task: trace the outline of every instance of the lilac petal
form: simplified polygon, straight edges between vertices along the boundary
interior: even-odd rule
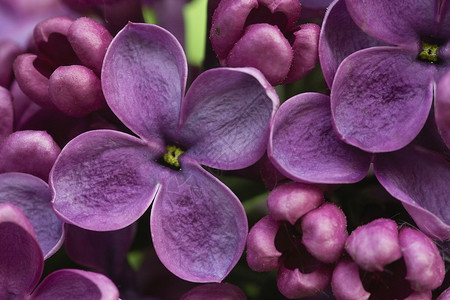
[[[61,246],[63,242],[63,224],[56,216],[51,206],[51,195],[47,183],[34,176],[22,173],[5,173],[0,175],[0,203],[10,203],[21,209],[31,223],[36,233],[37,239],[44,255],[45,260],[55,253]]]
[[[198,286],[192,289],[181,297],[180,300],[208,300],[212,299],[225,300],[246,300],[247,298],[241,289],[234,285],[227,283],[214,283],[210,284],[206,284]]]
[[[31,174],[47,181],[51,169],[55,161],[61,150],[60,148],[49,134],[45,131],[27,130],[15,132],[5,139],[4,143],[0,145],[0,173],[9,172],[19,172]]]
[[[105,100],[103,96],[100,79],[95,74],[92,70],[80,65],[73,65],[69,66],[60,66],[51,74],[49,81],[49,91],[52,102],[57,108],[66,114],[73,117],[83,117],[101,108],[105,105]]]
[[[416,61],[415,55],[393,47],[374,47],[356,52],[344,60],[339,67],[331,91],[331,108],[335,127],[342,140],[346,142],[369,152],[385,152],[397,150],[405,146],[415,138],[426,122],[432,104],[434,82],[433,78],[434,68],[431,64],[426,64]]]
[[[102,86],[107,103],[122,122],[138,135],[146,139],[160,139],[162,133],[174,130],[178,120],[180,102],[184,92],[186,82],[187,70],[186,58],[178,41],[167,31],[155,25],[147,24],[137,24],[129,23],[113,40],[106,54],[102,71]]]
[[[74,51],[83,64],[85,66],[93,70],[98,75],[100,75],[104,57],[108,47],[111,42],[112,38],[111,34],[100,24],[90,18],[82,17],[74,21],[68,29],[67,38]]]
[[[450,299],[450,287],[449,287],[443,292],[442,292],[436,300],[446,300]]]
[[[416,291],[427,291],[435,289],[441,285],[445,276],[445,267],[444,262],[435,243],[420,231],[409,227],[402,227],[399,231],[399,240],[404,261],[405,261],[407,271],[406,278],[411,284],[412,289]]]
[[[268,197],[267,204],[270,215],[274,220],[281,221],[288,221],[292,226],[304,215],[321,205],[324,200],[324,196],[322,192],[318,187],[301,183],[293,182],[289,182],[275,187]]]
[[[241,38],[237,41],[229,53],[226,60],[226,66],[233,67],[253,67],[260,70],[272,85],[277,85],[282,83],[288,74],[293,58],[293,51],[291,45],[277,26],[263,23],[265,24],[254,24],[246,27],[245,31]]]
[[[318,62],[318,46],[320,27],[315,24],[302,24],[294,33],[295,40],[292,45],[293,55],[292,65],[291,66],[288,74],[283,83],[288,83],[293,82],[302,78],[314,68]]]
[[[119,299],[119,293],[117,288],[112,281],[102,274],[80,270],[70,269],[61,269],[50,274],[42,281],[30,297],[33,300],[60,299],[74,299],[97,300],[115,300]]]
[[[439,80],[436,90],[435,107],[434,105],[435,120],[440,134],[447,147],[450,148],[450,70]]]
[[[188,151],[189,155],[200,163],[214,168],[225,169],[237,169],[246,167],[254,163],[264,154],[269,134],[269,126],[279,100],[274,90],[258,70],[250,68],[235,69],[223,68],[217,68],[202,73],[192,84],[182,104],[180,119],[181,133],[185,146],[189,147]]]
[[[282,253],[277,250],[275,246],[275,238],[280,227],[280,222],[276,221],[270,216],[265,216],[260,220],[251,228],[247,238],[247,246],[246,261],[250,268],[254,271],[260,272],[273,270],[279,267],[279,260],[282,254]]]
[[[365,176],[370,165],[371,155],[344,143],[340,140],[332,128],[329,98],[325,95],[314,93],[304,93],[293,97],[282,104],[274,119],[268,149],[268,155],[272,162],[282,174],[294,180],[323,183],[346,183],[357,182]]]
[[[214,177],[205,171],[198,165],[185,156],[181,163],[183,169],[179,172],[167,169],[166,174],[161,174],[161,187],[154,201],[151,213],[150,225],[154,247],[158,256],[163,264],[173,273],[184,280],[196,282],[220,282],[228,274],[238,261],[244,249],[248,230],[247,219],[241,203],[229,189]]]
[[[0,204],[0,270],[0,299],[24,299],[26,294],[30,293],[39,281],[43,270],[44,263],[41,249],[37,243],[33,227],[19,208],[11,204]]]
[[[355,262],[363,269],[370,272],[377,271],[383,271],[384,267],[398,259],[402,256],[398,239],[398,235],[397,224],[392,219],[377,219],[369,223],[361,226],[360,226],[353,231],[348,238],[345,247],[346,250]]]
[[[3,66],[0,70],[0,87],[9,88],[11,83],[13,79],[12,67],[15,59],[22,51],[17,43],[11,40],[6,39],[2,36],[3,41],[0,41],[0,66]]]
[[[156,1],[150,1],[153,2],[149,5],[153,8],[157,17],[158,25],[166,29],[172,33],[177,39],[181,45],[185,45],[185,30],[184,17],[183,10],[184,12],[184,7],[187,2],[186,0],[158,0]]]
[[[436,6],[439,0],[431,1],[403,1],[398,3],[393,1],[370,1],[346,0],[347,8],[354,21],[363,31],[372,36],[388,43],[396,45],[402,45],[406,47],[415,47],[415,45],[420,39],[422,35],[432,35],[435,23],[435,12]]]
[[[365,300],[369,299],[370,295],[364,288],[361,281],[359,269],[358,265],[354,262],[349,259],[341,259],[338,263],[334,269],[331,281],[332,290],[334,295],[337,299],[356,300]]]
[[[164,149],[158,149],[158,145],[149,145],[130,135],[116,131],[108,130],[96,130],[79,135],[65,146],[57,160],[50,176],[50,185],[53,190],[53,206],[57,214],[65,221],[88,230],[107,231],[120,229],[129,225],[135,221],[144,213],[151,203],[158,188],[156,177],[158,165],[154,161],[164,153]]]
[[[134,223],[122,229],[114,231],[102,231],[104,232],[86,230],[69,224],[65,225],[65,248],[68,255],[74,262],[92,268],[96,271],[108,275],[113,279],[118,278],[123,270],[123,266],[126,259],[127,254],[135,235],[137,224]]]
[[[322,262],[328,263],[332,263],[337,261],[341,255],[344,249],[344,245],[348,236],[346,228],[347,227],[346,216],[340,208],[331,203],[324,203],[319,207],[311,211],[301,218],[301,222],[302,238],[302,242],[310,254]]]
[[[2,116],[0,119],[0,145],[6,137],[12,133],[13,129],[13,117],[14,115],[11,94],[7,89],[0,86],[0,115]]]
[[[332,273],[331,265],[321,264],[313,272],[305,274],[300,272],[298,268],[293,270],[286,268],[283,264],[280,268],[277,275],[277,285],[280,292],[286,297],[290,299],[300,298],[319,294],[322,291],[329,285]]]
[[[322,24],[319,42],[319,57],[323,75],[329,87],[331,87],[335,74],[340,63],[348,56],[352,53],[364,48],[381,45],[385,44],[373,38],[362,31],[353,21],[347,11],[344,0],[334,1],[329,7]]]
[[[445,158],[434,153],[418,148],[406,148],[402,150],[387,154],[380,155],[376,157],[374,164],[375,175],[383,186],[391,195],[400,200],[405,208],[412,217],[417,225],[423,232],[431,237],[444,240],[450,238],[450,215],[448,214],[449,200],[448,196],[449,192],[448,184],[450,181],[450,163]]]

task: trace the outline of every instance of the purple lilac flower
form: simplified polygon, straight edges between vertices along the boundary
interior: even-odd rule
[[[267,203],[270,214],[264,217],[251,228],[247,242],[247,263],[253,271],[267,271],[278,269],[277,284],[280,291],[283,295],[291,299],[319,294],[329,285],[332,271],[332,263],[339,259],[344,248],[344,243],[347,237],[345,214],[334,204],[324,202],[323,194],[320,189],[314,186],[293,182],[277,186],[269,195]]]
[[[7,89],[0,86],[0,114],[2,117],[0,120],[0,145],[4,139],[12,133],[13,129],[13,107],[12,102],[11,95]]]
[[[436,90],[436,99],[434,109],[435,118],[438,129],[441,137],[448,148],[450,149],[450,70],[442,77],[438,83]]]
[[[106,29],[94,20],[87,18],[80,18],[75,21],[66,17],[56,17],[42,21],[34,29],[34,40],[37,50],[37,54],[23,54],[17,57],[14,63],[14,72],[19,86],[30,99],[46,109],[57,109],[70,116],[77,117],[82,117],[103,107],[105,103],[101,88],[100,75],[103,59],[112,37]]]
[[[188,64],[179,42],[169,33],[156,25],[130,23],[113,40],[105,57],[102,73],[102,84],[107,103],[122,122],[141,138],[113,130],[90,131],[75,138],[63,149],[53,168],[50,181],[53,191],[53,206],[59,216],[67,222],[86,229],[103,231],[120,229],[137,220],[147,209],[153,201],[150,224],[154,246],[159,257],[167,268],[183,279],[200,282],[221,281],[237,262],[243,251],[247,234],[247,219],[241,203],[231,191],[204,169],[200,165],[226,170],[243,168],[256,162],[264,153],[269,133],[269,126],[278,102],[276,92],[256,69],[248,68],[237,69],[219,68],[204,72],[193,83],[184,97]]]
[[[222,66],[237,67],[254,67],[260,70],[272,85],[292,82],[301,78],[314,68],[318,61],[317,50],[320,27],[315,24],[307,24],[297,25],[300,14],[301,6],[299,0],[284,0],[278,1],[256,0],[249,1],[237,0],[221,0],[213,15],[210,36],[212,46]]]
[[[450,165],[444,156],[439,153],[428,150],[414,144],[396,152],[372,154],[365,152],[342,141],[335,132],[332,125],[329,96],[315,93],[305,93],[293,97],[284,102],[276,113],[272,126],[268,149],[268,155],[272,162],[283,175],[295,181],[330,184],[345,183],[354,183],[364,178],[372,161],[374,166],[375,175],[386,190],[400,201],[422,231],[433,238],[444,240],[450,238],[450,219],[447,212],[448,204],[448,182],[450,182]]]
[[[0,87],[9,88],[13,80],[13,63],[15,59],[18,55],[22,53],[22,51],[17,43],[13,41],[8,39],[3,39],[5,40],[0,40],[0,64],[2,67],[0,71]]]
[[[246,300],[247,298],[240,288],[234,285],[227,283],[212,283],[198,286],[192,289],[181,297],[180,300],[208,300],[212,299],[225,300]]]
[[[450,6],[448,1],[407,1],[399,3],[394,1],[370,1],[348,0],[337,0],[331,6],[321,34],[320,58],[323,69],[332,69],[339,64],[331,86],[331,106],[333,125],[341,139],[347,143],[369,152],[388,152],[403,148],[416,137],[424,125],[430,112],[434,98],[436,108],[440,105],[435,97],[435,85],[445,73],[450,70]],[[358,34],[349,34],[346,29],[356,27],[349,24],[353,21],[362,31],[352,31]],[[343,60],[342,53],[351,54]],[[330,75],[326,81],[331,84]],[[338,21],[346,17],[344,23]]]
[[[345,249],[349,256],[340,260],[334,270],[331,282],[333,293],[337,299],[355,300],[372,298],[377,299],[431,299],[431,291],[441,285],[444,279],[445,273],[444,263],[434,242],[418,230],[406,226],[399,229],[394,221],[389,219],[377,219],[367,224],[359,227],[350,234],[345,245]]]
[[[2,271],[0,275],[0,299],[7,299],[105,299],[118,300],[118,291],[114,284],[106,277],[100,274],[80,270],[64,269],[56,271],[47,276],[41,283],[37,285],[43,272],[44,260],[41,249],[37,241],[33,227],[19,208],[9,204],[0,204],[0,250],[0,267]]]

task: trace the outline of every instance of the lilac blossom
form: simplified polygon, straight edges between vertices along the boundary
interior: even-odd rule
[[[352,232],[346,241],[345,248],[349,256],[340,260],[334,270],[332,278],[332,287],[333,293],[338,300],[365,299],[373,298],[380,299],[431,299],[431,291],[441,285],[444,279],[445,273],[444,263],[434,242],[417,229],[406,226],[399,229],[394,221],[389,219],[377,219],[367,224],[359,227]]]
[[[450,70],[450,17],[448,1],[410,1],[399,3],[391,1],[370,1],[348,0],[337,0],[331,5],[321,33],[320,60],[324,69],[334,69],[334,66],[339,66],[332,82],[329,73],[327,81],[331,88],[331,106],[333,125],[339,137],[347,143],[369,152],[389,152],[403,148],[417,136],[427,120],[434,98],[436,107],[440,106],[435,97],[435,85],[445,73]],[[345,30],[350,27],[355,34],[350,34]],[[345,59],[340,55],[344,53],[349,54]],[[352,29],[359,27],[362,31]],[[353,21],[355,25],[349,25]]]
[[[0,86],[0,114],[2,117],[0,120],[0,145],[4,139],[12,133],[13,129],[13,116],[14,116],[12,100],[10,92],[5,88]]]
[[[150,227],[154,246],[159,257],[165,266],[179,277],[191,281],[204,282],[221,281],[237,262],[243,251],[247,234],[247,219],[241,203],[230,190],[204,169],[200,165],[226,170],[243,168],[256,162],[264,153],[268,138],[271,119],[278,104],[278,98],[273,88],[256,69],[248,68],[237,69],[219,68],[202,73],[192,84],[188,92],[184,97],[187,72],[186,58],[179,43],[169,32],[155,25],[129,23],[113,40],[105,57],[102,73],[102,84],[107,103],[122,122],[140,138],[121,132],[110,130],[94,130],[78,136],[65,146],[52,169],[50,182],[53,192],[53,206],[59,216],[65,221],[85,229],[103,231],[120,229],[137,220],[153,202],[150,221]]]
[[[267,203],[270,214],[264,217],[251,228],[247,242],[247,262],[252,270],[261,272],[278,269],[277,282],[278,288],[283,295],[290,299],[316,295],[325,289],[329,284],[331,279],[332,267],[331,263],[335,262],[339,259],[344,248],[344,243],[347,237],[346,224],[346,218],[343,212],[336,206],[330,203],[324,203],[324,197],[322,191],[317,187],[300,183],[292,182],[277,186],[269,195]]]
[[[17,43],[13,41],[8,39],[3,39],[5,40],[0,40],[0,64],[2,67],[0,71],[0,87],[9,88],[13,80],[13,63],[15,59],[18,55],[22,53],[22,51]]]
[[[272,162],[283,175],[295,181],[330,184],[352,183],[362,180],[366,175],[370,165],[373,161],[375,174],[379,181],[388,192],[400,201],[422,231],[433,238],[444,240],[450,238],[450,220],[447,212],[448,204],[448,182],[450,182],[450,164],[442,154],[425,149],[416,143],[395,152],[374,154],[365,152],[342,141],[334,131],[330,109],[330,100],[328,96],[316,93],[305,93],[292,97],[282,104],[274,118],[268,148],[268,155]]]
[[[106,29],[94,20],[87,18],[80,18],[75,21],[67,17],[56,17],[42,21],[35,27],[34,38],[37,54],[26,53],[18,56],[14,63],[14,72],[19,86],[30,99],[46,109],[57,109],[70,116],[77,117],[82,117],[103,107],[105,103],[101,88],[100,75],[103,59],[112,37]]]
[[[436,90],[436,99],[434,109],[435,119],[438,129],[439,133],[447,147],[450,149],[450,70],[442,77],[438,83]]]
[[[260,70],[272,85],[292,82],[301,78],[314,68],[318,61],[317,48],[320,27],[315,24],[297,24],[300,15],[301,7],[299,0],[284,0],[278,1],[256,0],[249,1],[237,0],[221,0],[213,15],[210,36],[212,46],[222,66],[237,67],[254,67]]]
[[[246,300],[247,298],[240,288],[232,284],[226,283],[212,283],[198,286],[192,289],[181,297],[180,300],[207,300],[211,299],[230,300]]]
[[[10,204],[0,204],[0,250],[0,263],[2,272],[0,276],[0,298],[5,299],[107,299],[118,300],[118,291],[114,284],[106,277],[100,274],[80,270],[64,269],[56,271],[47,276],[38,284],[43,271],[44,263],[44,258],[36,237],[33,227],[19,208]]]

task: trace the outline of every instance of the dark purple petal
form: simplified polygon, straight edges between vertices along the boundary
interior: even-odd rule
[[[282,174],[294,180],[323,183],[348,183],[360,181],[366,174],[370,164],[371,155],[344,143],[340,140],[332,128],[329,98],[325,95],[314,93],[304,93],[293,97],[282,104],[274,119],[268,149],[268,155],[272,162]]]
[[[157,139],[162,138],[162,134],[174,131],[179,117],[180,103],[184,93],[187,73],[187,64],[183,50],[177,40],[167,31],[155,25],[147,24],[137,24],[129,23],[113,40],[106,54],[102,71],[102,86],[106,101],[116,115],[133,131],[144,139]]]
[[[185,146],[190,147],[186,153],[200,163],[211,167],[223,169],[237,169],[246,167],[254,163],[264,154],[268,140],[270,123],[279,101],[276,93],[260,72],[251,68],[234,69],[224,68],[216,68],[203,73],[194,81],[182,103],[180,119],[181,135]]]
[[[119,299],[119,293],[117,288],[112,281],[102,274],[80,270],[70,269],[63,269],[54,272],[47,276],[39,285],[29,299],[36,300],[59,299],[73,299],[96,300],[115,300]]]
[[[434,110],[436,124],[438,128],[440,134],[447,147],[450,148],[450,70],[439,80],[436,90],[436,94]]]
[[[3,87],[9,88],[10,85],[13,79],[13,71],[12,67],[15,59],[22,51],[17,43],[13,41],[8,39],[4,39],[2,34],[2,41],[0,41],[0,66],[2,66],[0,70],[0,86]]]
[[[392,219],[377,219],[369,223],[358,227],[351,233],[346,242],[345,249],[356,263],[363,269],[370,272],[377,271],[383,271],[384,267],[389,264],[402,257],[402,255],[398,238],[398,233],[397,224]]]
[[[198,286],[192,289],[181,297],[180,300],[208,300],[212,299],[225,300],[246,300],[247,298],[241,289],[234,285],[227,283],[214,283],[210,284],[206,284]]]
[[[416,61],[415,55],[393,47],[375,47],[359,51],[346,58],[339,67],[331,91],[331,108],[335,127],[342,140],[369,152],[385,152],[397,150],[405,146],[415,138],[424,125],[429,113],[433,97],[434,75],[434,69],[432,65]]]
[[[47,182],[50,171],[55,161],[61,150],[60,148],[49,134],[45,131],[27,130],[15,132],[5,139],[4,143],[0,145],[0,173],[9,172],[19,172],[31,174],[40,178]]]
[[[400,200],[405,208],[412,217],[417,225],[423,232],[431,237],[444,240],[450,238],[450,215],[448,214],[449,200],[450,164],[445,158],[437,154],[418,148],[409,147],[396,152],[377,155],[374,162],[374,168],[376,176],[380,182],[391,195]]]
[[[333,271],[331,282],[332,289],[334,296],[338,299],[354,300],[369,299],[370,294],[365,290],[362,284],[358,265],[354,262],[347,258],[346,258],[339,261]]]
[[[272,190],[268,197],[267,202],[268,209],[270,213],[271,218],[278,221],[288,221],[292,226],[304,215],[321,205],[324,200],[324,196],[322,192],[318,187],[301,183],[293,182],[279,185]]]
[[[50,185],[53,190],[53,206],[58,215],[67,222],[86,229],[100,231],[107,231],[120,229],[129,225],[135,221],[144,213],[151,203],[158,188],[157,173],[160,167],[154,161],[164,153],[162,146],[146,144],[137,138],[121,132],[109,130],[96,130],[79,135],[65,146],[57,160],[50,176]]]
[[[10,203],[18,207],[26,216],[31,223],[36,233],[37,239],[44,255],[46,259],[55,253],[61,246],[63,242],[63,224],[56,216],[51,206],[51,196],[49,187],[44,181],[34,176],[22,173],[5,173],[0,175],[0,203]]]
[[[13,129],[13,115],[14,117],[13,108],[11,94],[7,89],[0,86],[0,116],[1,114],[0,123],[0,145],[6,137],[12,133]]]
[[[281,223],[275,220],[270,216],[265,216],[260,220],[251,228],[247,238],[247,243],[246,262],[253,271],[261,272],[274,270],[279,267],[279,260],[282,254],[281,252],[276,249],[275,243],[275,239]]]
[[[400,2],[385,0],[387,1],[372,1],[346,0],[347,8],[355,23],[366,33],[374,37],[391,44],[414,48],[422,36],[427,35],[432,35],[435,23],[435,16],[436,6],[439,0],[427,1],[404,1]]]
[[[335,74],[340,63],[350,54],[364,48],[382,45],[382,42],[375,39],[363,32],[353,21],[347,11],[344,0],[335,1],[329,6],[322,25],[319,43],[319,57],[322,70],[325,79],[329,87],[331,87]]]
[[[150,225],[154,247],[160,260],[172,273],[185,280],[196,282],[221,282],[235,265],[241,256],[244,249],[248,230],[247,219],[241,203],[227,187],[195,163],[182,156],[181,160],[182,170],[178,172],[167,169],[165,174],[160,174],[161,185],[152,207]]]
[[[445,276],[445,267],[444,262],[435,243],[420,231],[409,227],[402,227],[399,231],[399,241],[404,261],[405,261],[407,273],[405,278],[410,282],[413,290],[418,291],[429,291],[435,289],[441,285]]]
[[[27,294],[31,292],[40,279],[44,265],[42,251],[36,239],[33,227],[19,208],[10,204],[0,204],[0,280],[0,299],[24,299]]]

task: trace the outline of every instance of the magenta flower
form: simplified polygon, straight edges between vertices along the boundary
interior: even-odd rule
[[[45,278],[38,284],[43,271],[44,259],[41,249],[37,241],[34,229],[20,209],[10,204],[0,204],[0,250],[0,267],[2,271],[0,275],[0,299],[7,299],[105,299],[118,300],[118,291],[114,284],[106,277],[100,274],[80,270],[64,269],[53,272]]]
[[[277,284],[280,291],[283,295],[291,299],[315,295],[324,290],[329,284],[331,279],[332,267],[331,263],[336,262],[341,256],[347,236],[345,215],[338,207],[330,203],[324,203],[323,193],[316,187],[293,182],[277,186],[269,195],[267,202],[270,214],[259,221],[251,228],[247,243],[247,263],[253,271],[268,271],[278,269]]]
[[[254,67],[260,70],[272,85],[292,82],[301,78],[314,68],[318,61],[317,47],[320,27],[315,24],[297,24],[300,16],[301,6],[299,0],[284,0],[278,1],[256,0],[249,1],[237,0],[221,0],[213,15],[210,36],[212,46],[222,66],[237,67]]]
[[[352,21],[363,31],[355,35],[346,32],[350,21],[346,16],[343,0],[332,3],[321,34],[320,59],[324,69],[334,69],[328,65],[338,66],[341,52],[351,54],[340,63],[331,86],[331,106],[333,125],[341,139],[347,143],[369,152],[388,152],[403,148],[416,137],[426,122],[434,98],[436,107],[440,107],[433,88],[443,75],[450,70],[450,23],[449,2],[437,0],[431,1],[370,1],[346,0],[345,4]],[[363,37],[364,33],[371,37]],[[378,40],[377,46],[373,41]]]
[[[444,263],[434,242],[418,230],[408,227],[397,228],[397,224],[389,219],[378,219],[359,227],[351,233],[347,240],[345,248],[350,257],[341,259],[334,270],[332,278],[332,287],[333,293],[337,299],[355,300],[372,298],[379,299],[431,299],[431,291],[441,285],[444,279],[445,273]]]
[[[155,25],[130,23],[113,40],[105,57],[102,73],[102,84],[107,103],[120,120],[139,137],[112,130],[91,131],[78,136],[66,145],[54,165],[50,181],[53,191],[53,206],[59,216],[65,221],[86,229],[103,231],[120,229],[136,221],[153,202],[150,221],[153,244],[160,259],[167,268],[183,279],[200,282],[221,281],[237,262],[243,251],[247,234],[247,219],[241,203],[231,191],[204,169],[200,165],[226,170],[244,168],[254,163],[264,154],[269,134],[269,126],[278,101],[275,91],[257,70],[250,68],[237,69],[217,68],[203,73],[193,82],[188,92],[184,95],[187,73],[186,58],[179,43],[169,32]]]

